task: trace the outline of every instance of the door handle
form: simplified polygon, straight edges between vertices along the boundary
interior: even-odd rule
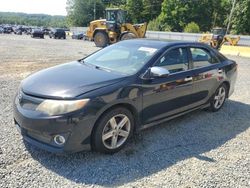
[[[192,81],[193,79],[193,77],[187,77],[183,80],[187,82],[189,81]]]
[[[219,74],[223,73],[223,71],[224,70],[220,69],[218,71]]]

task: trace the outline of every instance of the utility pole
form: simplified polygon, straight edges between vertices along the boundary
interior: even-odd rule
[[[227,27],[226,34],[228,34],[230,28],[231,22],[232,17],[234,9],[236,4],[236,0],[233,0],[233,3],[231,11],[229,17],[229,19]]]
[[[94,11],[93,9],[94,15],[94,20],[96,20],[96,0],[94,2]]]

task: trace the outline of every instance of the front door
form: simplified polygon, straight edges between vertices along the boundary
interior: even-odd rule
[[[192,86],[193,82],[192,78],[194,71],[190,69],[188,52],[185,47],[181,47],[168,50],[153,66],[159,66],[167,69],[170,73],[169,77],[163,78],[155,78],[151,80],[146,82],[142,85],[143,89],[143,124],[151,123],[151,122],[165,118],[172,115],[177,114],[190,108],[193,100],[192,97]]]

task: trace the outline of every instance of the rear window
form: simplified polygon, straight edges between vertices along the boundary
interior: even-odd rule
[[[64,30],[60,29],[55,30],[58,32],[64,32]]]

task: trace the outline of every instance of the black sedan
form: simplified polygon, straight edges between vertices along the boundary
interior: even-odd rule
[[[82,40],[86,40],[87,39],[87,35],[86,37],[85,33],[75,33],[72,35],[72,39]]]
[[[52,29],[49,33],[49,37],[51,38],[58,39],[66,39],[66,34],[64,29]]]
[[[237,75],[237,64],[233,61],[228,59],[215,50],[204,44],[184,42],[166,42],[146,40],[127,40],[107,47],[81,60],[49,68],[36,73],[23,80],[14,101],[14,122],[25,140],[39,147],[52,152],[75,152],[88,149],[106,153],[113,153],[119,151],[127,142],[134,132],[159,123],[182,115],[195,110],[207,108],[214,112],[221,109],[226,99],[233,93]]]
[[[31,32],[31,37],[34,38],[40,38],[44,39],[44,32],[42,30],[38,29],[33,29]]]

